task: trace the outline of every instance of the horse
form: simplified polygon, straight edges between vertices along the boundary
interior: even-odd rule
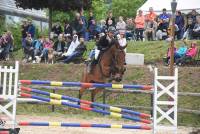
[[[84,69],[82,77],[81,82],[86,83],[104,83],[108,82],[108,79],[113,80],[117,82],[120,82],[126,69],[124,65],[125,63],[125,53],[124,51],[117,42],[112,45],[100,55],[98,62],[99,63],[92,66],[92,69],[89,73],[87,65],[86,66]],[[96,89],[92,90],[91,97],[91,101],[94,102],[95,100],[95,95],[100,91],[102,91],[101,88],[94,88]],[[84,91],[88,88],[86,87],[81,87],[81,88],[79,92],[79,98],[81,99],[82,96]]]

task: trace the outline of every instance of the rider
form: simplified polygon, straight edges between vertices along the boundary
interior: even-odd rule
[[[117,42],[117,40],[115,40],[114,36],[116,31],[114,27],[109,27],[108,30],[107,34],[104,35],[100,37],[99,41],[97,41],[95,49],[94,49],[90,52],[88,61],[90,61],[92,62],[89,62],[88,67],[88,72],[90,72],[91,68],[91,64],[95,62],[93,61],[97,61],[94,63],[97,63],[99,58],[99,54],[100,55],[111,46]]]

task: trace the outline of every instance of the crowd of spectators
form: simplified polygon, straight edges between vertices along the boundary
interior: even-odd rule
[[[135,31],[136,39],[138,40],[142,40],[146,39],[147,40],[163,40],[167,39],[170,34],[170,29],[171,31],[172,25],[171,14],[167,13],[166,9],[163,9],[163,12],[159,15],[156,14],[153,10],[153,8],[149,8],[149,13],[148,13],[145,15],[142,14],[144,13],[140,10],[133,23],[135,24]],[[174,38],[178,40],[185,39],[191,39],[189,40],[196,39],[200,39],[200,16],[195,10],[191,10],[193,11],[191,12],[186,15],[187,14],[182,14],[181,11],[177,11],[176,13],[175,24],[175,36]]]
[[[54,23],[51,32],[50,37],[41,36],[37,39],[35,33],[36,29],[31,20],[22,21],[21,29],[22,37],[22,46],[24,54],[24,58],[26,62],[30,61],[35,62],[39,59],[44,59],[44,61],[48,61],[48,54],[52,48],[53,55],[63,62],[67,63],[66,60],[69,56],[76,57],[81,56],[85,50],[81,49],[81,53],[77,55],[77,48],[79,52],[80,51],[78,46],[85,46],[85,41],[94,40],[98,38],[102,33],[106,33],[110,26],[116,29],[115,37],[122,43],[127,41],[125,40],[145,41],[164,40],[168,38],[170,34],[172,26],[171,14],[167,13],[167,9],[163,9],[161,14],[156,14],[151,6],[147,14],[145,14],[139,9],[138,13],[135,18],[125,18],[121,16],[117,19],[113,16],[111,11],[108,12],[107,18],[98,22],[96,21],[95,16],[92,11],[90,11],[87,19],[84,15],[83,10],[76,13],[74,18],[71,22],[66,20],[63,25],[59,22]],[[176,12],[175,27],[175,39],[179,40],[184,39],[200,39],[200,15],[194,10],[187,14],[182,14],[180,10]],[[0,42],[0,58],[6,59],[7,56],[13,45],[13,39],[12,35],[9,31],[2,35]]]
[[[87,41],[95,38],[100,33],[105,33],[110,26],[115,27],[117,31],[116,34],[123,33],[127,39],[142,40],[142,41],[147,40],[165,40],[168,36],[172,27],[171,14],[167,13],[167,9],[163,9],[161,14],[156,14],[151,6],[147,14],[145,14],[140,10],[135,18],[124,18],[121,16],[117,19],[113,16],[112,12],[109,12],[107,17],[105,20],[101,20],[98,24],[95,19],[93,12],[90,11],[88,21],[81,10],[81,13],[76,13],[75,18],[71,23],[67,21],[65,23],[62,31],[62,26],[58,23],[55,24],[52,31],[56,36],[62,33],[72,35],[74,30],[79,36],[84,38]],[[187,39],[200,39],[200,15],[195,11],[197,10],[192,10],[190,13],[186,14],[181,13],[181,11],[176,11],[175,28],[175,38],[178,40],[186,38]]]

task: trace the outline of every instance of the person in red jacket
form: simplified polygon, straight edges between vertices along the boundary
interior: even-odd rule
[[[154,21],[156,19],[157,15],[154,11],[152,7],[149,8],[149,12],[150,13],[146,14],[146,20],[150,21]]]
[[[139,12],[135,19],[135,23],[136,29],[137,40],[141,39],[139,40],[143,41],[143,35],[145,24],[145,18],[142,11],[140,9]]]

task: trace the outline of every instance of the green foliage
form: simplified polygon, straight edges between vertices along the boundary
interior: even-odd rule
[[[69,20],[70,21],[74,19],[74,15],[73,11],[64,12],[60,11],[53,11],[52,21],[55,22],[59,22],[64,24],[65,20]]]
[[[106,4],[105,4],[104,0],[93,0],[92,3],[92,10],[95,16],[95,19],[98,20],[105,19],[106,14],[108,9],[107,8]]]
[[[137,9],[147,0],[112,0],[112,9],[114,16],[119,17],[117,16],[131,17],[135,17],[136,15]]]
[[[14,39],[14,43],[15,47],[14,45],[15,50],[16,50],[20,49],[22,45],[21,44],[21,29],[20,25],[16,24],[18,25],[12,26],[14,25],[9,25],[8,28],[8,30],[12,32]]]
[[[5,16],[0,14],[0,36],[5,30]]]
[[[90,10],[88,10],[85,10],[84,14],[88,19],[89,11],[91,10],[92,11],[93,11],[94,15],[96,20],[98,21],[102,19],[105,19],[106,14],[108,9],[107,10],[107,6],[104,1],[105,0],[94,0],[96,1],[92,1],[92,5],[91,9]],[[53,16],[52,18],[53,22],[59,22],[63,24],[64,24],[65,19],[66,20],[69,20],[70,22],[73,21],[74,17],[74,12],[72,11],[66,11],[66,12],[55,10],[57,11],[53,11]]]
[[[85,8],[89,8],[91,4],[91,0],[15,0],[18,7],[23,7],[21,8],[28,9],[26,8],[30,9],[32,8],[36,9],[51,8],[54,10],[64,11],[80,9],[83,7]]]

